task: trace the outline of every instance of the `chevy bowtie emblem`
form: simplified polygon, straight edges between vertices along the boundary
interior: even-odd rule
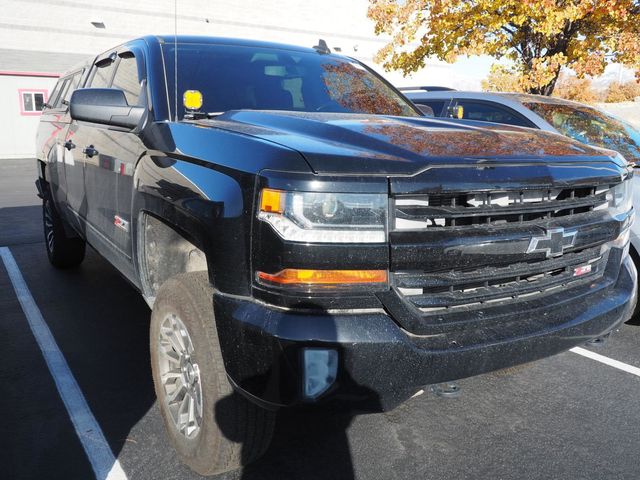
[[[557,228],[547,229],[544,236],[533,237],[530,242],[526,253],[545,252],[547,257],[554,257],[561,256],[566,248],[573,246],[575,242],[577,231],[566,232],[563,227]]]

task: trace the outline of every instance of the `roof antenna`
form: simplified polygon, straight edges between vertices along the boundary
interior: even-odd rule
[[[174,0],[174,85],[175,117],[175,121],[178,122],[178,76],[177,71],[178,55],[177,32],[177,8],[178,0]]]
[[[318,45],[311,47],[314,49],[319,53],[322,54],[329,54],[332,52],[331,51],[327,44],[325,40],[319,38]]]

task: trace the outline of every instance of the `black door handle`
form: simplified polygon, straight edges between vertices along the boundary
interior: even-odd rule
[[[83,149],[83,154],[90,158],[99,154],[99,152],[95,149],[93,145],[89,145]]]
[[[71,150],[75,148],[76,148],[76,146],[73,142],[72,140],[67,140],[66,142],[65,140],[64,146],[67,150]]]

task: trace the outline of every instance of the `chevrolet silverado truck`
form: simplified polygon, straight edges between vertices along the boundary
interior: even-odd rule
[[[478,127],[425,117],[390,84],[357,60],[332,54],[325,46],[306,48],[235,39],[149,36],[114,47],[61,77],[43,114],[37,137],[38,191],[42,198],[45,245],[51,264],[62,269],[80,265],[88,243],[138,289],[151,308],[150,337],[152,376],[167,432],[181,459],[199,474],[216,474],[255,460],[269,446],[277,409],[285,407],[346,407],[366,411],[390,410],[427,385],[463,378],[543,358],[608,334],[630,316],[635,304],[636,272],[628,254],[632,217],[630,178],[633,174],[620,154],[587,146],[555,134],[508,126]]]

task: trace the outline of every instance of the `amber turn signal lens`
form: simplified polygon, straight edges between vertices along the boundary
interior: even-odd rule
[[[387,282],[387,270],[320,270],[298,269],[286,269],[274,274],[270,274],[262,272],[257,272],[258,280],[284,285],[295,284],[318,285],[357,284],[382,283]]]
[[[260,211],[265,212],[279,213],[283,213],[283,207],[284,192],[276,190],[266,188],[261,191]]]

